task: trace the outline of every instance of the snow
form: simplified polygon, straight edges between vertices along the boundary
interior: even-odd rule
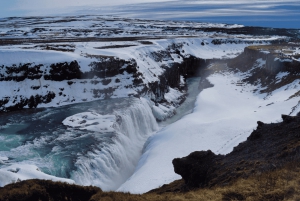
[[[204,90],[198,95],[193,113],[188,115],[176,122],[162,129],[148,139],[144,147],[144,151],[134,173],[117,191],[136,193],[144,193],[160,186],[181,178],[180,176],[174,173],[172,162],[173,158],[184,157],[194,151],[205,150],[211,150],[217,154],[226,154],[232,151],[233,147],[246,140],[252,131],[256,128],[258,120],[265,122],[273,122],[280,121],[280,114],[287,114],[291,112],[291,106],[298,105],[298,99],[285,100],[290,96],[298,91],[294,86],[298,86],[299,82],[292,83],[288,90],[281,88],[275,91],[271,95],[252,93],[256,87],[248,84],[240,85],[235,85],[246,75],[229,73],[216,73],[207,79],[215,86]],[[270,106],[269,103],[275,103]]]
[[[287,62],[293,62],[293,60],[292,59],[284,58],[283,59],[279,58],[275,58],[274,61]]]
[[[62,123],[67,126],[74,127],[83,130],[87,130],[99,132],[114,132],[115,130],[113,126],[116,120],[116,116],[114,115],[103,115],[93,112],[86,112],[82,113],[79,113],[69,117],[65,119]]]
[[[168,102],[172,102],[176,101],[174,102],[178,101],[176,102],[180,101],[180,97],[184,95],[183,93],[176,89],[170,88],[169,87],[169,92],[165,93],[164,97]],[[183,81],[181,77],[181,79],[181,84]]]
[[[69,179],[59,178],[54,176],[48,175],[40,171],[38,167],[34,165],[16,164],[17,165],[13,165],[6,167],[0,169],[0,187],[2,187],[8,184],[20,181],[31,179],[42,179],[46,180],[59,181],[68,183],[72,184],[76,183],[73,180]]]
[[[152,107],[152,111],[154,116],[157,120],[162,121],[169,117],[173,116],[176,112],[176,108],[173,106],[167,107],[161,104],[156,104],[158,105],[153,105]]]
[[[289,72],[279,72],[276,76],[275,81],[276,79],[276,83],[277,83],[281,82],[282,78],[283,78],[288,75],[289,75]]]
[[[9,65],[22,63],[24,64],[28,63],[45,64],[51,64],[55,62],[69,62],[77,59],[78,56],[72,53],[61,52],[53,51],[30,50],[24,50],[20,49],[12,50],[7,49],[4,49],[0,50],[0,66],[3,65]]]
[[[270,51],[260,51],[265,54],[270,54]]]
[[[0,155],[0,160],[5,161],[9,159],[6,157],[1,157]]]
[[[44,17],[39,19],[35,17],[23,19],[24,18],[18,18],[10,19],[4,18],[1,23],[0,31],[2,38],[23,38],[42,39],[56,37],[64,38],[102,37],[117,37],[148,36],[160,36],[164,35],[168,36],[175,35],[197,35],[202,33],[203,31],[196,29],[205,28],[223,28],[227,29],[244,27],[241,25],[232,24],[234,25],[211,23],[183,22],[166,21],[148,20],[142,21],[138,19],[128,19],[112,16],[88,15],[78,15],[72,17],[68,16],[52,17]],[[170,29],[164,30],[167,26],[175,29],[174,30]],[[17,28],[13,25],[18,24]],[[192,26],[194,29],[190,29]]]
[[[259,59],[257,59],[255,65],[257,67],[262,68],[264,65],[265,67],[266,61],[261,58]]]
[[[9,159],[6,157],[0,156],[0,165],[3,164],[5,164],[5,160],[6,161]]]

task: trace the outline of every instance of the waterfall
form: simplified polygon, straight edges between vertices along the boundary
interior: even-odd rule
[[[78,154],[75,164],[76,169],[71,172],[71,177],[77,184],[86,185],[93,185],[101,187],[104,191],[115,190],[131,176],[135,169],[142,151],[143,146],[149,135],[158,129],[158,126],[151,109],[150,104],[145,98],[136,99],[130,99],[132,103],[127,107],[113,109],[112,115],[115,115],[115,121],[113,125],[114,132],[99,133],[94,135],[93,137],[95,141],[99,140],[101,135],[101,143],[96,143],[88,149],[88,151],[84,154]]]

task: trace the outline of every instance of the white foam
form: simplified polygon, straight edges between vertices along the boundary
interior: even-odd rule
[[[102,143],[94,147],[91,147],[91,151],[79,157],[75,163],[77,169],[71,172],[71,178],[75,180],[77,184],[86,185],[93,185],[98,186],[103,190],[107,191],[111,190],[115,190],[130,177],[134,170],[142,151],[143,145],[146,140],[152,133],[158,129],[158,126],[150,108],[150,104],[146,99],[142,98],[140,99],[135,99],[133,103],[128,108],[118,109],[114,110],[113,115],[106,115],[111,120],[117,118],[114,124],[115,134],[111,135],[110,141]],[[88,113],[88,116],[94,121],[102,121],[105,115],[101,116],[97,114]],[[82,113],[78,115],[82,120]],[[111,127],[112,120],[108,123]],[[89,127],[85,127],[85,129],[90,129]]]

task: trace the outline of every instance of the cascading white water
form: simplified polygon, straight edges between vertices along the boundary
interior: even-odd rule
[[[78,156],[78,157],[75,163],[76,170],[72,170],[71,177],[76,183],[84,185],[95,185],[100,187],[104,190],[115,190],[130,177],[134,170],[141,154],[143,146],[149,135],[159,128],[151,110],[150,104],[146,99],[141,98],[139,99],[131,99],[131,103],[129,107],[114,110],[112,114],[116,116],[116,121],[113,126],[116,132],[99,134],[103,139],[103,135],[105,135],[107,139],[105,142],[96,144],[89,149],[86,154]],[[92,136],[97,140],[99,136]]]

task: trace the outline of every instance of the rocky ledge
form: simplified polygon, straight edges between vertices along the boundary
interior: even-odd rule
[[[185,190],[202,187],[223,186],[228,185],[240,178],[247,178],[251,176],[260,174],[282,168],[282,167],[291,162],[299,161],[300,157],[300,116],[294,116],[282,115],[283,122],[266,124],[260,121],[257,122],[257,129],[253,131],[246,141],[241,143],[234,148],[232,152],[226,155],[216,155],[211,151],[196,151],[183,158],[177,158],[173,160],[174,170],[176,173],[182,176],[184,183],[181,187],[181,190]]]

